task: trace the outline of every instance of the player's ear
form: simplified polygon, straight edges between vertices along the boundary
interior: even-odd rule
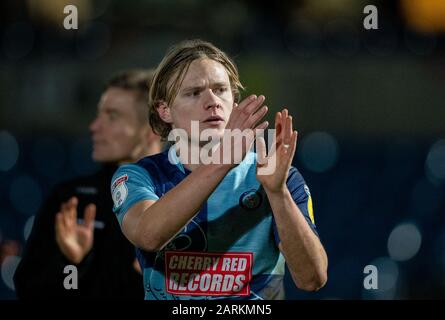
[[[160,119],[167,123],[172,123],[172,119],[171,115],[170,108],[166,102],[164,101],[160,101],[157,105],[156,109],[157,109]]]

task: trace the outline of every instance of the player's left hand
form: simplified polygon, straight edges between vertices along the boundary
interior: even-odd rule
[[[297,138],[297,131],[293,131],[292,120],[292,116],[289,115],[287,109],[283,109],[283,111],[277,113],[275,119],[275,125],[276,135],[269,155],[266,154],[266,147],[264,139],[261,137],[257,138],[257,178],[264,188],[266,192],[271,192],[275,193],[284,191],[286,187],[286,182],[288,174],[296,148]]]

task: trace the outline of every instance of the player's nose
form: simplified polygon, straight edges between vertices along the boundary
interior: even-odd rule
[[[204,91],[204,107],[206,110],[212,108],[220,108],[221,106],[220,100],[219,99],[214,93],[211,89],[209,89]]]
[[[98,115],[90,124],[89,129],[92,134],[97,132],[100,128],[100,119]]]

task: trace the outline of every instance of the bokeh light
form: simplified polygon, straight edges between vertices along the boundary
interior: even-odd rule
[[[35,215],[33,215],[27,220],[24,226],[23,234],[25,241],[27,241],[31,233],[33,226],[35,218]]]
[[[426,174],[430,181],[434,183],[442,183],[445,179],[445,138],[434,143],[431,147],[428,153],[425,164]]]
[[[387,244],[388,252],[391,258],[397,261],[406,261],[414,257],[418,252],[421,246],[422,241],[422,237],[420,232],[418,228],[415,224],[411,223],[402,223],[395,227],[390,234]]]
[[[331,134],[324,132],[314,132],[304,138],[301,144],[299,153],[303,166],[309,170],[319,173],[325,172],[334,167],[338,160],[339,156],[339,149],[337,141]]]
[[[362,299],[383,299],[387,300],[396,298],[397,288],[400,273],[398,264],[389,258],[387,257],[379,257],[372,261],[369,265],[373,265],[377,268],[378,280],[378,289],[363,289],[362,294]]]
[[[7,287],[14,291],[15,291],[15,288],[13,278],[15,272],[20,262],[21,258],[17,256],[9,256],[4,259],[4,260],[1,266],[1,276],[3,281]]]

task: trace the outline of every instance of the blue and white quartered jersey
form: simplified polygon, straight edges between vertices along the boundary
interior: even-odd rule
[[[271,208],[264,190],[256,178],[256,154],[250,151],[244,160],[228,173],[191,221],[160,252],[146,252],[136,247],[137,256],[143,272],[146,299],[216,299],[220,298],[241,299],[284,299],[283,277],[285,270],[285,261],[278,248],[279,238]],[[135,164],[123,165],[114,174],[111,187],[114,204],[114,211],[121,226],[124,216],[130,207],[142,200],[157,200],[187,177],[190,173],[179,161],[173,148],[162,153],[143,158]],[[310,227],[316,232],[312,210],[312,203],[309,190],[298,170],[291,166],[287,181],[288,189]],[[178,164],[173,164],[168,160],[170,156]],[[177,211],[181,210],[181,203],[177,203]]]

